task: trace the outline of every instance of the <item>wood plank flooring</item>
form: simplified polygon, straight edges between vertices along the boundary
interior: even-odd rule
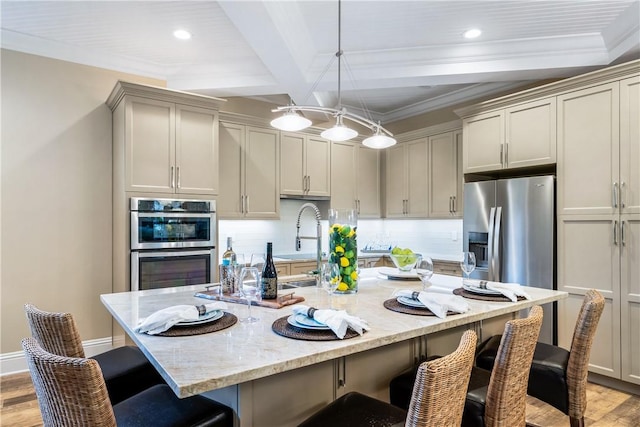
[[[585,423],[587,427],[640,427],[640,396],[631,395],[589,382],[587,390],[588,405],[586,410]],[[0,426],[9,427],[34,427],[43,425],[34,389],[28,372],[10,375],[0,376]],[[548,405],[529,396],[527,404],[527,421],[533,424],[544,427],[565,427],[569,425],[569,419],[563,413]]]

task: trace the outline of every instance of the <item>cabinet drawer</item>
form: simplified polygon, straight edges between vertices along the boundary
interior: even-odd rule
[[[299,262],[297,263],[291,263],[290,266],[290,275],[304,274],[316,269],[316,262]]]
[[[462,276],[462,272],[460,268],[457,264],[450,263],[446,263],[434,262],[434,273],[439,274],[455,276]]]
[[[275,264],[277,275],[278,277],[289,276],[290,274],[290,265],[287,263],[277,263]]]

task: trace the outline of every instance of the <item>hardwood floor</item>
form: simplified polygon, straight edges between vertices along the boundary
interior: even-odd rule
[[[631,395],[589,382],[587,393],[588,404],[585,419],[586,426],[593,427],[640,427],[640,396]],[[27,427],[42,426],[42,422],[36,396],[28,372],[19,374],[0,376],[0,426],[8,427],[12,426]],[[569,425],[568,417],[561,412],[550,406],[533,398],[528,398],[527,415],[527,421],[535,425],[546,427],[564,427]]]

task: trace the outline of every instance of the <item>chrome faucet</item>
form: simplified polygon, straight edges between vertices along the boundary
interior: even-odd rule
[[[296,225],[297,229],[295,247],[297,252],[301,250],[301,239],[306,239],[317,240],[317,252],[316,257],[317,263],[317,267],[315,272],[316,278],[317,283],[319,284],[320,275],[321,269],[321,255],[322,251],[321,234],[321,214],[317,206],[311,203],[304,203],[300,208],[298,212],[297,222]],[[317,233],[316,237],[308,236],[300,236],[300,221],[303,211],[307,209],[307,208],[312,209],[315,213],[317,224]]]

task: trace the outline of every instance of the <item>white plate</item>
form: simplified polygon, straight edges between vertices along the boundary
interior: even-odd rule
[[[418,308],[426,308],[424,304],[422,302],[407,297],[401,296],[397,297],[398,302],[404,305],[413,307]]]
[[[320,323],[301,314],[293,314],[287,318],[288,323],[293,326],[305,329],[316,330],[329,330],[329,327]]]
[[[198,325],[206,323],[215,321],[223,317],[224,313],[222,310],[214,310],[205,314],[200,316],[198,320],[190,321],[183,321],[179,322],[174,326],[189,326]]]
[[[378,272],[382,275],[387,277],[388,279],[395,280],[419,280],[419,277],[415,269],[408,271],[402,271],[396,268],[385,267],[381,267]]]
[[[502,293],[494,290],[487,289],[483,289],[478,287],[463,283],[463,289],[469,292],[482,295],[492,295],[490,296],[502,295]]]

